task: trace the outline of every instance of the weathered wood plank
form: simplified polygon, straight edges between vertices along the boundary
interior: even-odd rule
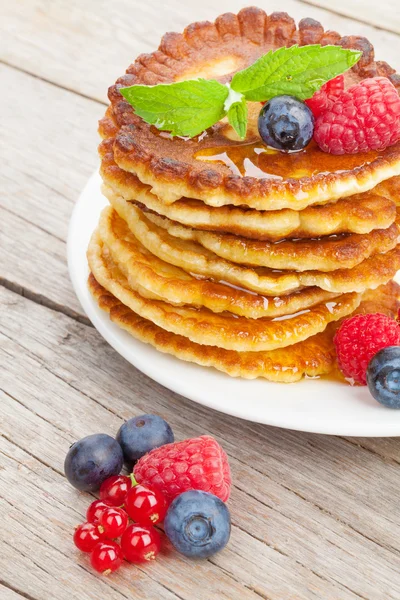
[[[245,423],[201,408],[170,393],[132,368],[106,345],[94,330],[5,291],[0,298],[7,307],[0,328],[7,337],[1,345],[5,353],[1,361],[6,367],[6,378],[2,386],[8,395],[1,401],[0,410],[5,412],[6,435],[54,470],[50,478],[60,478],[64,453],[72,440],[95,431],[116,431],[122,419],[146,410],[158,412],[171,422],[179,438],[207,432],[217,435],[230,455],[235,485],[231,505],[235,531],[228,549],[213,560],[216,566],[269,599],[286,598],[295,593],[296,598],[352,599],[362,597],[378,599],[384,590],[387,599],[400,597],[399,555],[397,542],[400,525],[396,515],[397,469],[380,458],[343,440],[281,431]],[[87,500],[63,483],[59,483],[57,498],[83,514]],[[160,560],[157,567],[157,579],[165,584],[169,565]],[[19,324],[24,317],[24,337],[18,338]],[[364,566],[368,565],[368,577],[360,568],[360,556]],[[177,595],[181,594],[169,579],[168,585]],[[230,589],[225,582],[219,593]],[[190,563],[185,563],[185,570],[191,570]],[[18,376],[23,368],[25,377]]]
[[[0,276],[16,287],[20,286],[61,306],[66,306],[71,313],[82,314],[82,310],[71,287],[67,270],[65,241],[67,234],[69,217],[76,199],[86,180],[97,166],[97,120],[103,112],[103,106],[0,64],[0,76],[7,93],[0,98],[0,153],[4,158],[0,178],[2,193],[0,203],[0,216],[2,223],[0,230]],[[28,102],[27,98],[35,98],[35,102]],[[25,130],[29,123],[29,133]]]
[[[24,597],[9,587],[7,587],[0,583],[0,597],[4,600],[23,600]],[[25,600],[26,600],[26,596],[25,595]],[[30,599],[33,600],[37,600],[35,599]]]
[[[122,0],[106,3],[89,0],[82,2],[78,0],[49,2],[45,0],[31,0],[24,2],[20,1],[4,3],[0,25],[0,59],[67,88],[100,100],[105,100],[107,88],[122,73],[138,54],[155,49],[161,36],[167,31],[180,31],[193,20],[213,19],[224,11],[237,11],[250,3],[246,0],[221,0],[217,3],[207,0],[201,2],[172,0],[167,3],[158,1],[146,2]],[[273,10],[286,10],[297,20],[307,16],[320,20],[326,28],[338,30],[342,35],[354,34],[367,36],[375,46],[380,59],[399,66],[400,38],[396,35],[350,19],[321,8],[293,0],[286,0],[270,6],[260,3],[269,13]],[[398,11],[382,10],[382,5],[375,3],[375,12],[393,27],[399,17]],[[341,0],[340,5],[346,6],[349,12],[355,12],[354,3]],[[324,4],[327,9],[335,10],[337,3],[331,7],[327,0],[315,0]],[[355,17],[368,14],[363,5]],[[389,0],[391,4],[395,5],[396,0]],[[373,1],[368,0],[368,7]]]
[[[400,33],[400,15],[399,6],[397,0],[387,0],[383,3],[379,3],[374,0],[340,0],[335,0],[334,4],[329,0],[301,0],[306,3],[332,11],[338,14],[346,16],[398,34]]]

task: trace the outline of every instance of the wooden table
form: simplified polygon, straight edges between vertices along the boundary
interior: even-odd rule
[[[0,597],[4,600],[136,599],[155,600],[387,600],[400,598],[400,536],[399,485],[400,442],[396,439],[363,439],[328,437],[285,431],[242,421],[208,410],[173,394],[134,369],[104,342],[82,311],[70,285],[66,261],[66,239],[70,214],[79,192],[97,165],[97,120],[104,112],[107,88],[139,53],[153,49],[165,30],[180,30],[192,20],[213,18],[225,10],[237,10],[246,4],[239,1],[185,0],[141,2],[134,0],[3,0],[0,19],[1,97],[0,123],[1,165],[0,287],[1,391],[0,485],[1,499]],[[159,413],[171,423],[178,439],[208,433],[217,437],[229,455],[235,481],[230,505],[233,522],[232,539],[224,552],[200,564],[181,558],[171,551],[145,568],[127,567],[107,579],[92,574],[86,558],[74,550],[71,539],[74,525],[82,521],[91,497],[71,489],[63,475],[63,459],[72,441],[95,432],[115,433],[124,419],[145,412]],[[308,15],[345,34],[364,34],[375,44],[378,57],[400,68],[400,19],[397,0],[374,1],[285,0],[261,5],[268,10],[286,10],[297,19]]]

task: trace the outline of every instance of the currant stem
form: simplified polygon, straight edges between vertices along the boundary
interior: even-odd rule
[[[132,487],[136,487],[138,484],[139,486],[139,484],[136,479],[134,473],[132,472],[129,476],[131,480],[132,484]]]

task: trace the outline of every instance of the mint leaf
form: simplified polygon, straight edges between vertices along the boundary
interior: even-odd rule
[[[230,124],[235,130],[241,139],[245,138],[247,129],[248,111],[247,103],[245,97],[243,96],[242,100],[233,103],[230,107],[228,111],[228,119]]]
[[[293,95],[302,100],[309,98],[326,82],[349,69],[358,61],[362,53],[337,46],[308,45],[300,47],[294,46],[289,48],[283,47],[275,51],[271,51],[259,59],[250,67],[235,74],[230,85],[234,90],[244,94],[248,101],[261,101],[268,100],[275,96],[283,94]]]
[[[169,84],[162,84],[154,86],[136,85],[120,89],[121,94],[132,105],[136,114],[144,119],[147,123],[155,125],[159,129],[170,131],[173,135],[177,135],[193,137],[214,124],[226,115],[224,105],[229,93],[228,87],[214,80],[197,79]]]

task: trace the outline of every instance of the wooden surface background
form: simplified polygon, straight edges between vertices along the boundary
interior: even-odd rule
[[[396,439],[363,439],[326,437],[281,430],[244,422],[210,411],[169,392],[134,369],[103,341],[81,310],[71,288],[66,263],[66,239],[70,214],[79,192],[97,165],[97,119],[103,114],[107,88],[139,52],[152,50],[165,30],[180,30],[193,20],[210,19],[227,10],[235,11],[247,3],[235,0],[169,1],[107,0],[1,0],[0,5],[0,145],[1,149],[0,266],[0,409],[1,427],[0,450],[0,596],[2,600],[121,600],[130,598],[152,600],[400,600],[400,441]],[[158,561],[143,568],[129,567],[106,579],[92,574],[86,558],[74,550],[71,539],[74,525],[81,521],[91,498],[70,488],[63,475],[63,459],[72,441],[95,432],[115,433],[123,420],[142,412],[157,412],[171,423],[178,439],[208,433],[216,436],[230,456],[234,481],[231,508],[233,523],[231,542],[223,553],[197,564],[168,551]],[[400,24],[398,0],[334,0],[279,0],[259,4],[268,11],[286,10],[297,19],[308,15],[341,32],[365,35],[374,43],[378,57],[400,68]]]

